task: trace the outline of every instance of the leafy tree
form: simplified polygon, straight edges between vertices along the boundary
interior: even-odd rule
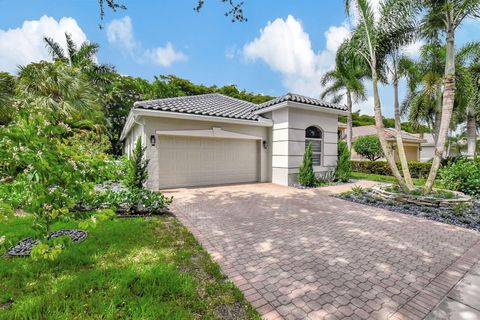
[[[128,188],[133,189],[143,189],[148,177],[148,165],[149,161],[144,158],[145,147],[143,147],[141,138],[139,137],[136,142],[134,150],[127,162],[127,166],[125,183]]]
[[[357,138],[353,146],[356,153],[364,157],[365,157],[371,161],[375,161],[383,157],[384,155],[380,141],[378,137],[374,135],[368,136],[362,136]]]
[[[12,121],[14,116],[15,108],[15,101],[14,97],[15,93],[15,77],[5,72],[0,72],[0,126],[5,125]]]
[[[313,144],[309,143],[305,151],[303,159],[302,164],[299,170],[299,175],[298,180],[300,184],[301,185],[307,187],[313,187],[317,185],[317,179],[315,175],[315,173],[313,169],[312,150],[312,145]]]
[[[352,144],[352,129],[353,123],[352,116],[353,102],[366,101],[366,89],[362,81],[362,80],[368,73],[366,66],[362,65],[362,61],[358,61],[353,57],[347,55],[348,51],[339,49],[337,52],[336,59],[336,65],[335,69],[324,74],[321,80],[323,86],[330,84],[324,90],[320,97],[324,99],[328,96],[333,96],[333,102],[336,103],[340,102],[344,98],[346,98],[348,111],[347,117],[347,133],[346,137],[348,150],[351,150]],[[342,46],[348,46],[348,42]]]
[[[440,34],[444,35],[446,40],[446,50],[445,69],[443,79],[443,87],[442,110],[441,118],[431,170],[423,190],[427,193],[431,192],[436,177],[440,166],[453,113],[455,97],[456,67],[455,66],[456,59],[455,44],[455,37],[457,28],[467,19],[472,18],[478,18],[480,15],[480,0],[423,0],[418,2],[425,13],[421,23],[422,31],[425,36],[430,38],[438,36]]]
[[[348,182],[351,176],[352,170],[352,164],[350,158],[350,152],[347,145],[345,141],[338,141],[338,154],[337,165],[335,175],[337,179],[343,182]]]

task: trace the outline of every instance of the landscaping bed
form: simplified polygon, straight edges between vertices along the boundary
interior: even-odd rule
[[[54,260],[44,259],[34,260],[30,258],[0,258],[0,319],[190,319],[261,319],[241,293],[221,272],[219,268],[197,242],[188,230],[173,217],[152,216],[148,219],[117,219],[101,221],[88,231],[88,236],[85,240],[62,251]],[[0,225],[0,232],[8,240],[16,243],[27,236],[35,237],[35,232],[31,227],[33,217],[15,217]],[[76,222],[56,222],[52,227],[53,230],[72,229],[78,226]]]
[[[363,189],[355,186],[351,191],[345,192],[337,196],[342,199],[358,203],[385,209],[391,211],[422,217],[432,220],[463,227],[480,231],[480,202],[477,200],[473,200],[471,205],[459,203],[449,206],[442,206],[434,207],[430,205],[424,205],[413,203],[402,202],[381,198],[371,189]]]

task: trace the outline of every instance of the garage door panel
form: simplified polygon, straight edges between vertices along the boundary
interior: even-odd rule
[[[258,180],[258,171],[257,167],[258,159],[257,141],[253,140],[222,139],[210,138],[180,137],[161,137],[159,139],[159,157],[160,187],[163,188],[187,186],[196,186],[214,184],[236,183],[247,182],[254,182]]]

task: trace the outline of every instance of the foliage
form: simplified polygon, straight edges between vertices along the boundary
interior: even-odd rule
[[[460,191],[467,194],[474,196],[480,196],[480,160],[479,159],[475,160],[460,160],[453,162],[448,166],[444,167],[440,170],[440,178],[443,184],[450,189]]]
[[[5,72],[0,72],[0,125],[5,125],[12,121],[13,117],[14,117],[15,107],[14,94],[15,96],[15,77]]]
[[[151,219],[118,219],[99,222],[95,228],[89,230],[89,235],[86,240],[61,252],[54,261],[43,259],[36,261],[29,259],[0,259],[0,306],[10,299],[15,301],[11,306],[0,310],[0,319],[63,319],[67,318],[100,319],[158,319],[160,314],[164,319],[190,319],[194,318],[211,319],[217,318],[215,311],[221,306],[233,306],[245,313],[245,319],[261,319],[235,286],[225,279],[218,266],[202,248],[188,230],[177,219],[166,217],[155,217]],[[31,234],[32,217],[22,217],[0,224],[0,235],[5,234],[8,239],[19,240]],[[58,223],[53,226],[53,230],[76,228],[78,223],[71,221]]]
[[[129,189],[123,189],[116,191],[109,189],[102,192],[95,192],[89,196],[85,197],[79,205],[90,210],[105,208],[116,208],[116,209],[130,214],[135,213],[157,214],[162,212],[172,201],[172,197],[166,197],[165,195],[146,189],[133,188]]]
[[[379,159],[384,156],[380,142],[378,137],[374,135],[368,136],[360,136],[355,140],[353,145],[355,152],[361,156],[365,157],[371,161],[375,161]]]
[[[385,161],[374,161],[352,160],[352,167],[354,172],[358,172],[370,174],[391,175],[390,169],[388,165]],[[423,178],[427,177],[430,169],[431,163],[425,162],[420,162],[410,161],[408,163],[411,174],[413,178]]]
[[[347,145],[345,141],[338,141],[338,157],[336,171],[335,170],[335,175],[337,179],[343,182],[348,182],[350,178],[352,170],[352,164],[350,158],[350,153],[347,147]]]
[[[309,143],[305,151],[303,159],[302,164],[299,170],[299,175],[298,180],[300,184],[301,185],[307,187],[313,187],[317,185],[317,179],[315,175],[315,173],[313,169],[312,150],[312,145],[313,144]]]
[[[129,159],[127,160],[125,180],[125,184],[128,188],[133,189],[141,189],[143,188],[148,177],[148,166],[149,160],[145,160],[144,153],[146,148],[143,147],[141,138],[139,137],[136,142],[133,152]]]

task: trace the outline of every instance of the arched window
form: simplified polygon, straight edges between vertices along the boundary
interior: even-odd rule
[[[314,166],[321,166],[322,150],[323,134],[322,130],[317,127],[313,126],[309,126],[305,131],[305,150],[310,143],[312,144],[312,161]]]

